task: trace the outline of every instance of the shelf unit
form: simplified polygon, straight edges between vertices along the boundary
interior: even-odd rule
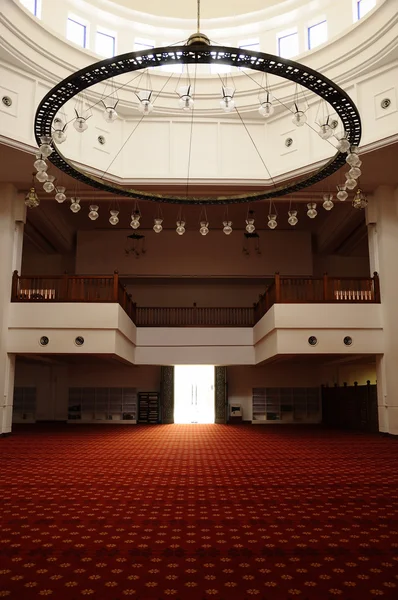
[[[22,422],[29,423],[34,423],[36,420],[36,387],[14,387],[13,404],[13,415],[12,419],[14,423]]]
[[[160,413],[160,394],[157,392],[140,392],[138,395],[138,423],[143,424],[157,424],[161,422]]]
[[[137,421],[137,392],[136,388],[95,388],[75,387],[77,388],[69,388],[68,417],[68,422],[97,423],[104,423],[135,424]]]
[[[282,423],[317,423],[321,421],[321,400],[319,388],[305,387],[298,388],[253,388],[252,407],[253,411],[252,422],[256,424],[275,422]]]

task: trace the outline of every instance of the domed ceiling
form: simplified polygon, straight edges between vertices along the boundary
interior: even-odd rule
[[[150,0],[150,3],[146,0],[110,0],[109,4],[113,3],[133,10],[158,16],[174,18],[191,19],[196,18],[196,0]],[[290,0],[285,1],[277,0],[245,0],[245,2],[234,2],[230,0],[201,0],[201,14],[203,19],[229,17],[259,11],[271,6],[284,4],[288,5]]]

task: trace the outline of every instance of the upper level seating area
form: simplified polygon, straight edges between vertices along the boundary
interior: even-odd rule
[[[372,278],[338,278],[325,275],[321,278],[313,277],[286,277],[276,273],[273,281],[266,289],[257,302],[250,307],[202,307],[194,305],[187,307],[166,307],[137,306],[117,272],[112,275],[94,276],[65,274],[60,276],[37,276],[23,277],[14,272],[13,276],[11,302],[80,302],[119,303],[126,313],[138,327],[252,327],[259,321],[275,303],[380,303],[379,279],[376,272]]]

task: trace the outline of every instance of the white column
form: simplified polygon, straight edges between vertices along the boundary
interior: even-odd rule
[[[369,248],[371,269],[378,271],[380,278],[382,318],[384,342],[384,354],[377,357],[376,361],[379,417],[379,430],[383,432],[398,435],[398,291],[398,190],[388,186],[380,186],[375,192],[367,211],[367,218],[369,234]]]
[[[22,254],[23,231],[26,214],[26,208],[24,204],[24,196],[18,193],[15,187],[11,184],[0,184],[0,311],[0,435],[11,433],[14,382],[15,356],[7,353],[8,330],[12,275],[14,270],[20,271]]]

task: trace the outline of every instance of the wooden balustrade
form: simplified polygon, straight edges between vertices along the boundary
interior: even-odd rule
[[[254,324],[254,312],[252,307],[199,307],[193,306],[191,307],[136,307],[136,317],[135,322],[137,326],[148,327],[252,327]]]
[[[117,272],[110,276],[104,276],[98,275],[94,276],[74,275],[65,274],[58,276],[33,276],[27,277],[19,276],[15,270],[12,281],[12,294],[11,301],[16,302],[33,301],[44,302],[104,302],[118,302],[128,315],[132,318],[135,310],[135,306],[130,295],[121,283]]]
[[[322,278],[304,277],[285,277],[276,272],[274,281],[269,285],[253,307],[199,307],[195,305],[190,307],[137,307],[121,281],[117,272],[110,276],[86,276],[82,275],[40,276],[22,277],[13,272],[11,300],[15,302],[31,301],[48,302],[118,302],[137,326],[148,327],[252,327],[276,303],[380,303],[380,287],[377,273],[371,278],[344,278],[329,277],[326,273]]]
[[[329,277],[326,273],[322,278],[292,276],[288,277],[283,277],[276,273],[274,283],[268,286],[264,294],[259,297],[259,301],[254,305],[255,321],[256,323],[269,309],[274,303],[335,303],[349,302],[358,303],[380,303],[380,291],[379,278],[376,272],[372,278]]]

